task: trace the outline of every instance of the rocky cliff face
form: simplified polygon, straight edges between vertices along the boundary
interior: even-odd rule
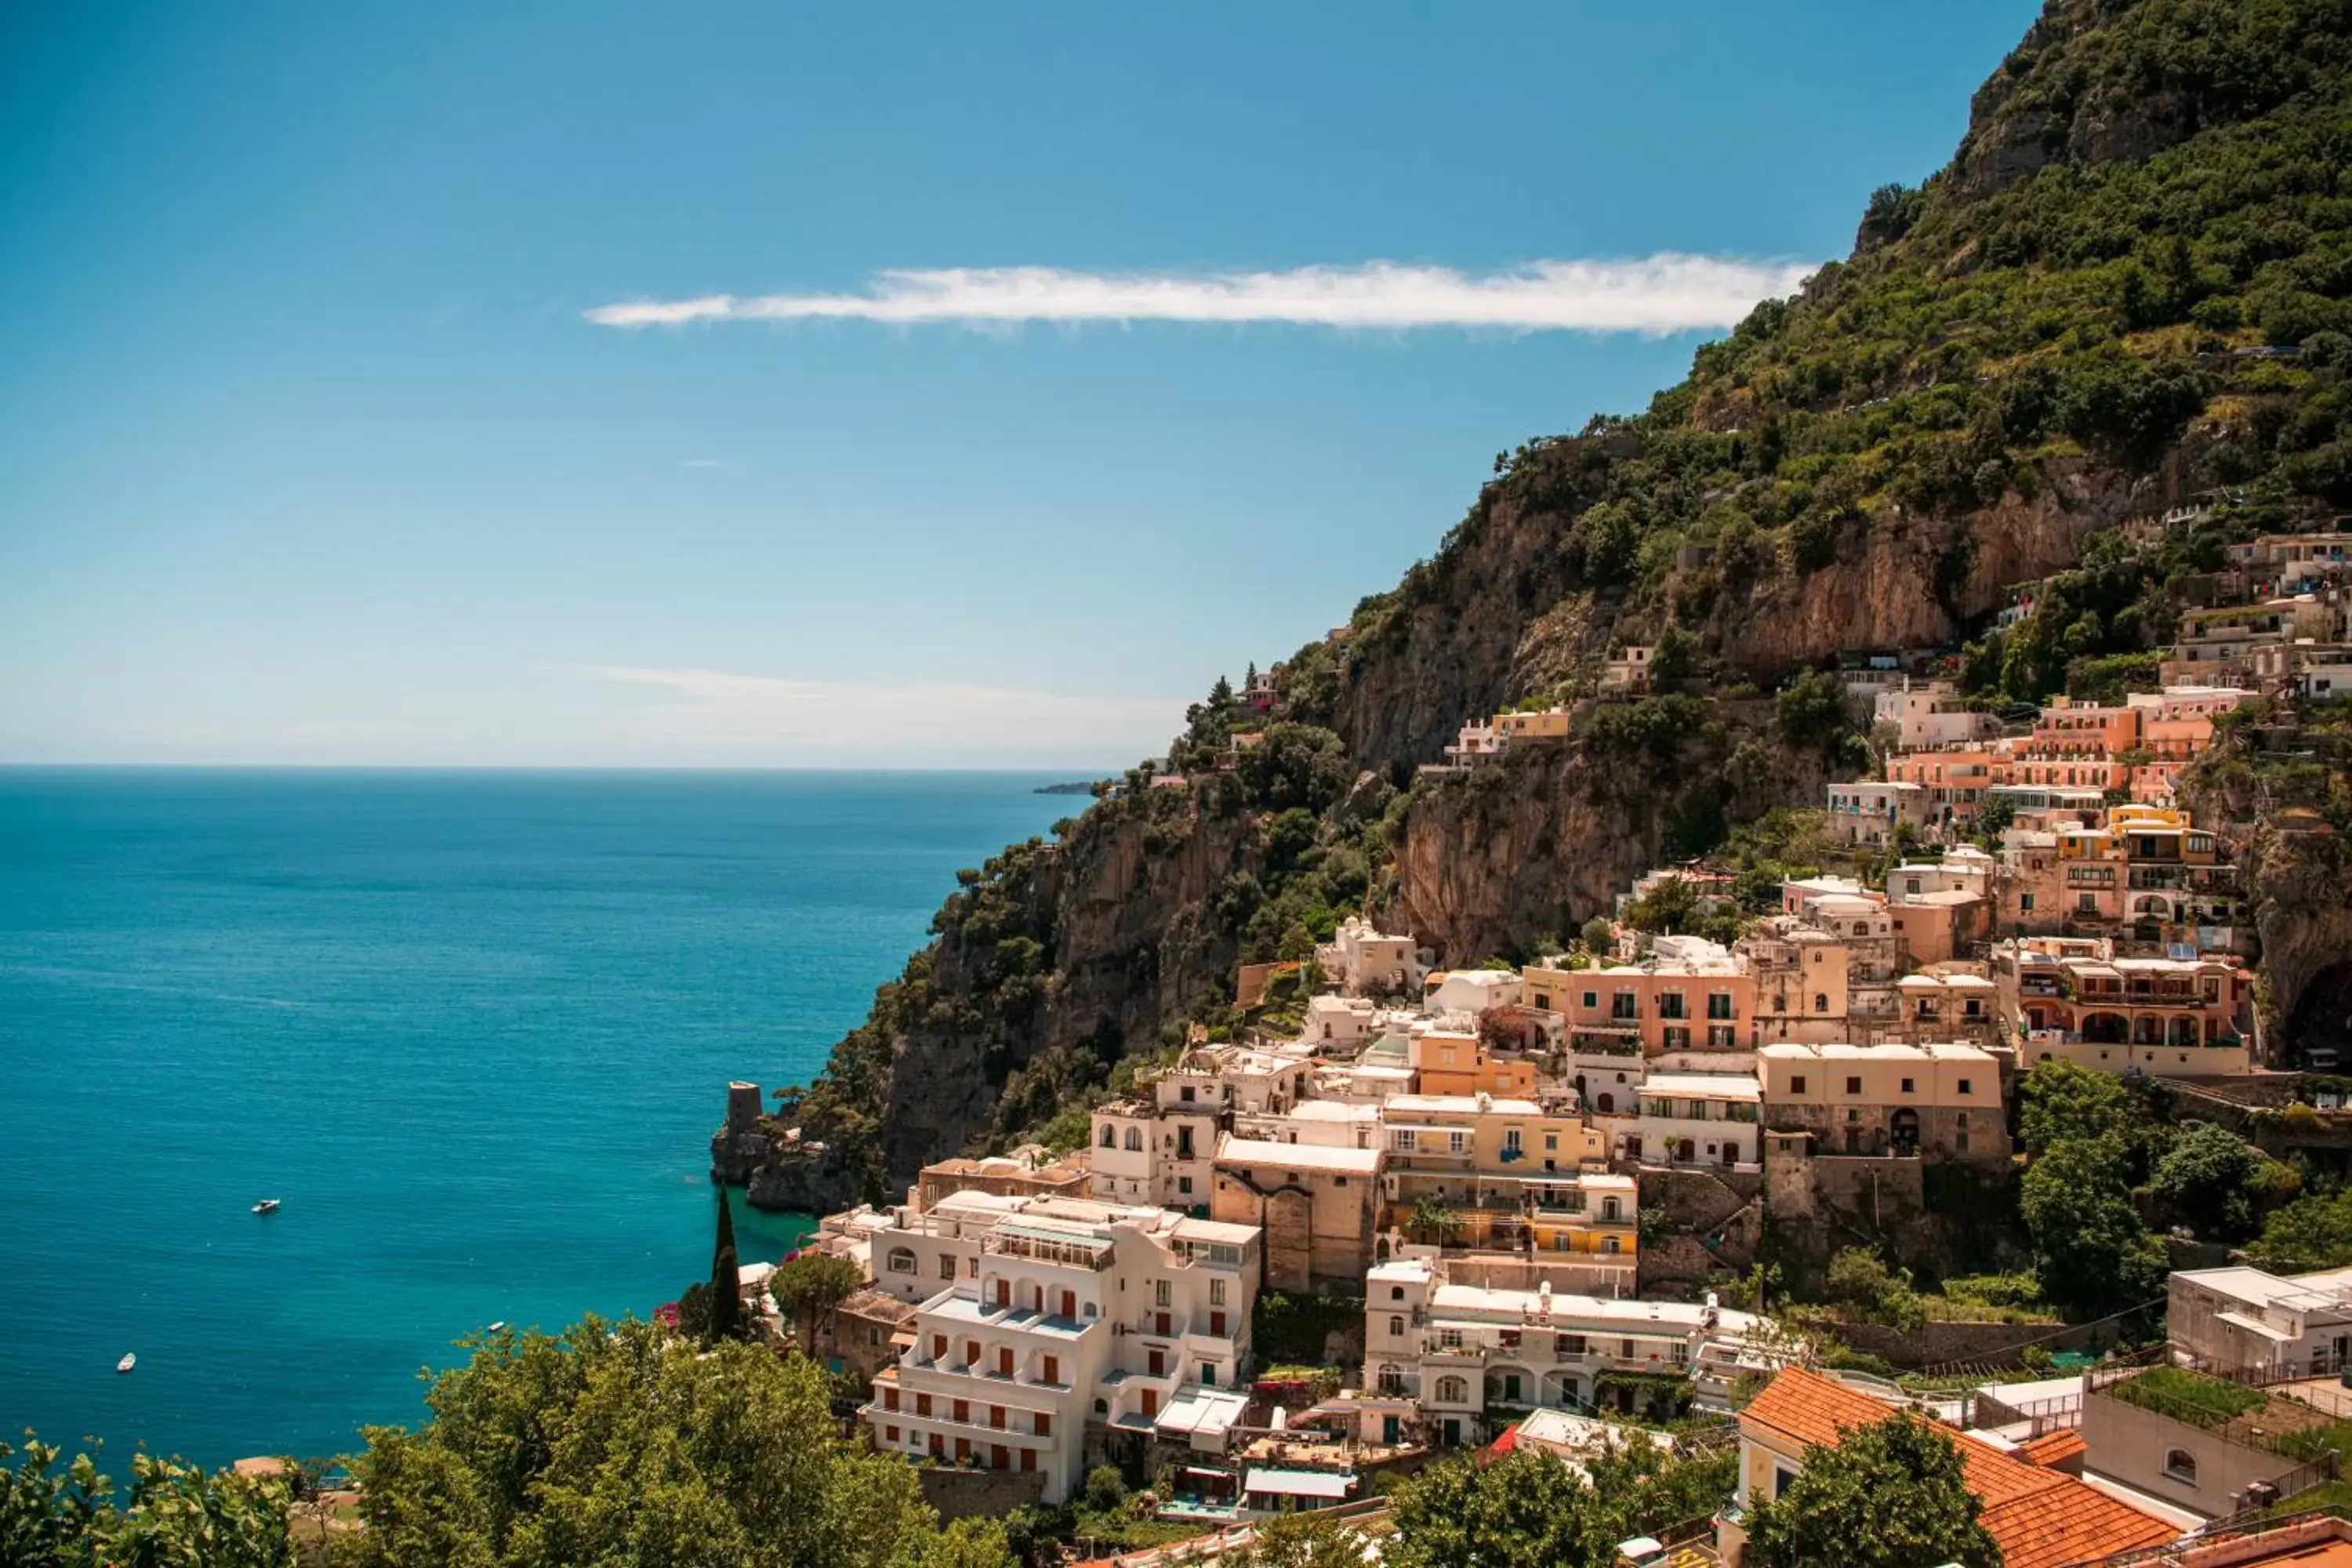
[[[1588,742],[1526,744],[1415,797],[1396,854],[1397,892],[1382,919],[1390,929],[1412,930],[1451,964],[1477,963],[1542,935],[1570,935],[1587,918],[1607,913],[1636,877],[1666,859],[1675,826],[1706,814],[1748,821],[1777,805],[1817,804],[1827,773],[1820,755],[1782,746],[1769,736],[1769,706],[1759,703],[1716,704],[1721,717],[1692,731],[1667,755],[1629,755]]]
[[[1289,660],[1271,714],[1206,703],[1177,746],[1195,786],[1098,802],[1062,843],[1008,851],[951,897],[918,956],[793,1110],[825,1154],[715,1150],[715,1165],[799,1206],[883,1191],[928,1160],[1036,1124],[1230,984],[1230,970],[1351,909],[1376,906],[1462,962],[1565,931],[1671,846],[1687,851],[1773,805],[1816,801],[1832,744],[1790,751],[1734,696],[1849,650],[1951,643],[2020,583],[2074,564],[2097,531],[2217,482],[2255,486],[2280,520],[2326,497],[2352,502],[2352,429],[2329,336],[2352,328],[2341,205],[2341,108],[2352,73],[2352,16],[2336,0],[2057,0],[1975,100],[1970,129],[1951,166],[1920,189],[1874,195],[1851,260],[1824,268],[1794,300],[1767,302],[1643,412],[1510,454],[1434,554],[1359,607],[1344,641],[1310,644]],[[1528,749],[1461,781],[1418,788],[1376,836],[1336,802],[1329,772],[1402,789],[1466,721],[1522,701],[1583,698],[1615,646],[1675,637],[1718,694],[1674,711],[1686,736]],[[2324,879],[2273,878],[2284,1006],[2325,990],[2339,939]],[[2035,628],[2049,662],[2141,650],[2151,617],[2127,603]],[[1311,789],[1208,771],[1229,733],[1272,721],[1306,735],[1293,761]],[[2301,369],[2240,356],[2248,343],[2308,343]]]
[[[2268,825],[2257,831],[2245,870],[2253,922],[2260,938],[2265,989],[2266,1023],[2275,1036],[2271,1042],[2273,1058],[2291,1061],[2295,1052],[2318,1047],[2352,1050],[2352,854],[2340,836],[2282,832]]]

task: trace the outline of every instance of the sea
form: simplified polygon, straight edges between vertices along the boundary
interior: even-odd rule
[[[774,1087],[806,1080],[918,944],[957,871],[1076,811],[1084,801],[1035,792],[1046,776],[1003,773],[651,773],[0,769],[0,1441],[30,1428],[70,1453],[93,1437],[118,1473],[137,1446],[214,1466],[256,1453],[324,1458],[355,1449],[362,1426],[423,1419],[421,1373],[460,1358],[452,1342],[495,1321],[554,1329],[587,1314],[646,1316],[709,1270],[716,1212],[707,1152],[730,1078]],[[737,1207],[743,1258],[777,1257],[806,1232],[807,1221]]]

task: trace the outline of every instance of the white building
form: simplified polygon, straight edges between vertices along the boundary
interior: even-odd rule
[[[1338,981],[1349,994],[1363,996],[1388,994],[1412,994],[1420,984],[1424,970],[1412,937],[1381,933],[1360,917],[1350,917],[1338,927],[1335,942],[1318,948],[1318,962],[1327,975]]]
[[[1302,1031],[1302,1041],[1319,1049],[1332,1048],[1344,1049],[1359,1046],[1376,1030],[1378,1008],[1369,997],[1319,994],[1308,999]]]
[[[1853,781],[1826,785],[1827,808],[1831,827],[1844,843],[1880,847],[1891,841],[1898,826],[1926,828],[1932,816],[1923,785],[1908,782]]]
[[[2173,1272],[2168,1281],[2168,1333],[2174,1349],[2221,1373],[2291,1373],[2310,1376],[2333,1376],[2352,1363],[2352,1268],[2282,1278],[2248,1265]]]
[[[1898,730],[1897,747],[1905,751],[1929,749],[1968,742],[1997,731],[1999,722],[1992,714],[1972,710],[1950,682],[1910,682],[1906,679],[1903,685],[1877,691],[1874,700],[1874,722],[1893,725]]]
[[[1650,1390],[1687,1377],[1699,1405],[1727,1410],[1732,1382],[1742,1371],[1764,1369],[1746,1342],[1757,1324],[1751,1314],[1700,1305],[1449,1284],[1443,1262],[1417,1257],[1377,1264],[1366,1278],[1366,1390],[1413,1398],[1445,1444],[1484,1441],[1499,1424],[1491,1412],[1534,1407],[1632,1410],[1647,1405],[1643,1373],[1651,1375]]]
[[[1490,1007],[1517,1004],[1522,999],[1523,988],[1520,975],[1508,970],[1457,970],[1445,973],[1428,991],[1424,1004],[1430,1011],[1441,1014],[1458,1013],[1475,1015]]]
[[[1647,1163],[1759,1168],[1760,1087],[1754,1075],[1650,1073],[1639,1088],[1639,1110],[1623,1152],[1627,1157]]]
[[[1044,1500],[1055,1504],[1076,1491],[1084,1477],[1087,1424],[1222,1447],[1224,1431],[1240,1418],[1250,1355],[1250,1308],[1261,1279],[1262,1250],[1257,1228],[1069,1198],[1010,1198],[982,1225],[978,1205],[964,1205],[954,1222],[974,1245],[969,1274],[927,1298],[916,1318],[913,1346],[877,1378],[872,1399],[859,1413],[877,1447],[909,1457],[1044,1476]],[[932,1221],[968,1194],[959,1194],[917,1222]]]
[[[1279,1114],[1236,1115],[1232,1131],[1237,1138],[1270,1143],[1304,1144],[1323,1147],[1367,1149],[1380,1146],[1382,1107],[1381,1101],[1317,1098],[1307,1100]]]

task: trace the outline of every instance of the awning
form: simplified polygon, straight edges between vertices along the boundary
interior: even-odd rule
[[[1253,1467],[1247,1472],[1244,1490],[1252,1494],[1289,1495],[1343,1500],[1354,1484],[1354,1477],[1330,1472],[1292,1470]]]
[[[2296,1335],[2277,1329],[2259,1320],[2231,1311],[2224,1311],[2217,1314],[2219,1321],[2280,1343],[2293,1343]]]

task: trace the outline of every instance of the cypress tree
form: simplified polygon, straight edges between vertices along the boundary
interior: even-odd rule
[[[723,1184],[718,1187],[718,1217],[710,1287],[709,1338],[713,1341],[740,1337],[742,1326],[742,1310],[738,1276],[739,1262],[727,1190]]]

